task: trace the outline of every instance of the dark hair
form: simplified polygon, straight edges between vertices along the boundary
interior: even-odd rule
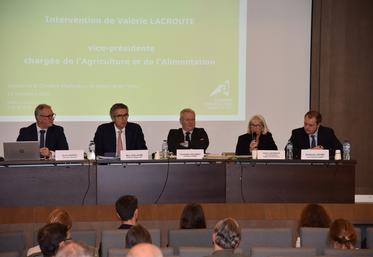
[[[337,243],[342,247],[340,248],[353,249],[357,239],[357,237],[355,229],[351,223],[347,220],[343,219],[336,219],[331,225],[329,231],[329,243],[330,241],[332,248],[335,241]]]
[[[60,242],[66,240],[67,234],[68,229],[67,226],[60,223],[51,223],[44,226],[38,231],[37,238],[41,251],[42,252],[44,257],[50,257],[55,255],[58,249]]]
[[[191,229],[206,228],[206,224],[205,217],[203,209],[201,205],[196,203],[192,203],[185,206],[181,215],[180,222],[180,228],[183,229]]]
[[[315,118],[316,119],[316,123],[319,124],[322,122],[322,115],[317,111],[312,110],[308,112],[305,115],[305,117],[307,117],[311,119],[311,118]]]
[[[114,116],[114,112],[118,109],[126,109],[128,112],[128,106],[122,103],[116,103],[111,107],[110,112],[110,116],[113,120]]]
[[[135,212],[138,207],[138,201],[136,197],[131,195],[124,195],[117,200],[115,205],[116,209],[116,210],[122,221],[126,221],[131,219],[132,218],[133,218]]]
[[[299,223],[299,228],[302,227],[314,227],[327,228],[330,226],[331,220],[325,209],[320,205],[316,204],[308,204],[302,211]]]
[[[148,230],[139,224],[132,226],[128,231],[126,235],[125,242],[126,249],[127,248],[131,248],[137,244],[142,243],[152,243],[152,241],[151,236]]]
[[[231,218],[225,218],[227,219],[220,220],[216,225],[214,229],[214,233],[215,237],[214,243],[220,247],[224,249],[234,249],[238,247],[241,240],[241,231],[239,225],[235,219]]]

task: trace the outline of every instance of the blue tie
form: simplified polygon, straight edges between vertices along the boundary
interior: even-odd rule
[[[315,135],[311,135],[311,148],[317,147],[316,146],[316,144]]]
[[[40,130],[40,148],[46,147],[45,146],[45,132],[47,131],[43,130]]]

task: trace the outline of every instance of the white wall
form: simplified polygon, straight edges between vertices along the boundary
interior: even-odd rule
[[[247,119],[243,122],[199,122],[197,113],[197,127],[205,127],[210,139],[210,145],[207,152],[216,153],[227,151],[234,151],[238,136],[246,132],[248,121],[253,114],[260,113],[265,117],[276,142],[279,148],[283,148],[290,134],[292,128],[303,126],[303,116],[309,107],[311,18],[311,0],[248,0],[247,63],[246,115]],[[97,127],[102,122],[58,122],[58,115],[55,123],[63,126],[71,149],[86,149]],[[174,122],[140,122],[143,129],[148,147],[151,151],[159,150],[162,140],[166,138],[169,129],[180,127],[176,119]],[[31,124],[24,122],[19,123],[9,122],[0,124],[0,143],[7,141],[15,141],[20,127]],[[3,155],[3,149],[0,148],[0,155]]]

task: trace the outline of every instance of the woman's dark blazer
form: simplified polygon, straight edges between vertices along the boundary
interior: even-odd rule
[[[256,134],[246,133],[246,134],[239,136],[236,148],[235,154],[238,155],[249,155],[251,154],[250,147],[250,143],[256,136]],[[274,141],[271,133],[267,132],[266,134],[261,134],[259,138],[258,150],[278,150],[277,146]]]

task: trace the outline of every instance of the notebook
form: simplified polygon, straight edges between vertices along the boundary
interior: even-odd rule
[[[18,142],[3,142],[4,157],[6,161],[21,160],[39,160],[40,158],[39,142],[37,141],[22,141]]]

